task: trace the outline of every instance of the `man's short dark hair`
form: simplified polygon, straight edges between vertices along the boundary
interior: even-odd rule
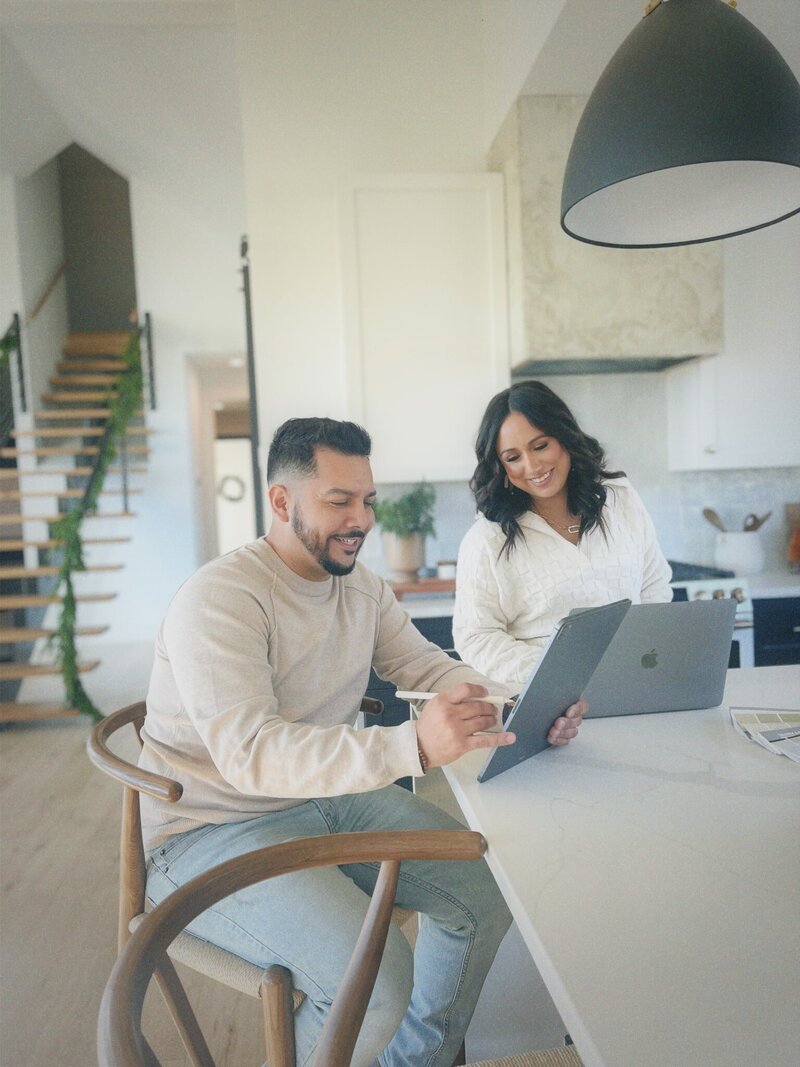
[[[325,448],[347,455],[370,457],[371,440],[367,431],[356,423],[318,417],[291,419],[282,424],[275,433],[269,449],[267,468],[267,482],[272,484],[288,477],[297,478],[312,478],[316,472],[316,449]]]

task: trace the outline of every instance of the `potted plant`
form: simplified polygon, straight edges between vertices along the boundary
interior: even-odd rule
[[[392,578],[397,581],[413,581],[425,560],[425,536],[435,534],[433,511],[436,491],[432,485],[421,481],[406,493],[393,499],[375,502],[376,519],[383,532],[384,555]]]

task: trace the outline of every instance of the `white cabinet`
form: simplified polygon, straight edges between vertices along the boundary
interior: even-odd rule
[[[800,466],[800,354],[790,361],[768,351],[743,362],[727,354],[681,365],[666,372],[669,434],[669,470],[676,471],[763,468]]]
[[[725,343],[722,354],[667,370],[669,468],[675,471],[800,466],[800,301],[796,285],[800,272],[800,219],[796,216],[779,224],[725,242]]]
[[[474,440],[483,411],[490,397],[510,383],[502,177],[496,174],[454,175],[384,175],[355,178],[340,195],[340,227],[346,363],[346,407],[349,417],[364,424],[373,437],[373,469],[378,482],[466,480],[474,468]]]

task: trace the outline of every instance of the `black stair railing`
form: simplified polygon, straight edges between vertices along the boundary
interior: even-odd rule
[[[16,364],[16,375],[19,412],[26,412],[25,384],[22,361],[21,327],[19,314],[14,313],[10,324],[0,340],[0,446],[4,446],[10,437],[14,422],[12,359]]]
[[[150,312],[145,312],[144,321],[139,327],[140,336],[143,340],[146,359],[142,367],[143,374],[149,397],[150,409],[156,410],[156,396],[152,323]]]
[[[263,493],[259,456],[259,432],[256,385],[254,340],[252,320],[252,305],[250,279],[250,269],[247,236],[242,236],[240,245],[241,269],[243,282],[242,291],[244,296],[249,406],[251,461],[253,481],[256,537],[261,538],[265,533]]]

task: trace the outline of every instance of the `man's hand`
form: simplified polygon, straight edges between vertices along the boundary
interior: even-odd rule
[[[488,690],[478,685],[464,683],[444,692],[427,702],[416,724],[419,745],[430,767],[441,766],[451,763],[466,752],[480,748],[490,748],[512,744],[516,739],[515,734],[501,731],[488,733],[482,731],[497,730],[500,709],[479,699],[488,695]],[[553,743],[564,743],[576,733],[574,729],[565,740]],[[566,733],[568,728],[559,729],[559,737]]]
[[[551,745],[560,746],[568,744],[576,735],[588,708],[587,702],[581,699],[565,711],[564,715],[555,720],[548,734],[548,741]]]

